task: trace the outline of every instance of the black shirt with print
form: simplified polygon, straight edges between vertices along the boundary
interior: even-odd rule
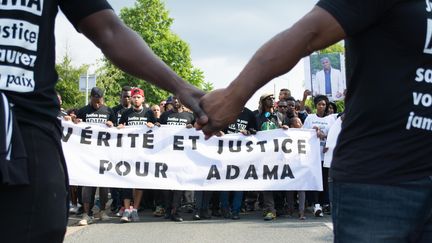
[[[77,118],[79,118],[84,122],[94,124],[104,124],[108,121],[115,123],[115,117],[114,113],[111,108],[108,107],[104,105],[102,106],[98,109],[94,109],[91,105],[87,105],[78,110],[76,114]]]
[[[14,111],[18,121],[28,123],[46,130],[52,128],[52,122],[58,124],[57,117],[60,107],[55,90],[55,85],[58,79],[55,69],[55,41],[54,34],[55,20],[59,7],[76,28],[82,19],[98,11],[112,8],[105,0],[49,0],[39,1],[19,0],[17,1],[0,1],[0,88],[14,105]]]
[[[142,109],[138,111],[133,108],[129,108],[123,113],[119,122],[119,124],[123,124],[127,126],[135,126],[146,125],[147,122],[156,123],[156,119],[152,110],[148,108],[142,108]]]
[[[230,124],[224,131],[224,132],[228,134],[241,132],[239,131],[243,130],[245,130],[252,131],[250,130],[258,131],[257,121],[254,113],[249,109],[245,107],[237,119],[235,123]]]
[[[432,133],[432,7],[431,1],[371,0],[321,0],[317,5],[330,13],[343,28],[347,36],[345,45],[346,49],[347,88],[345,117],[332,162],[331,175],[334,180],[365,183],[394,183],[421,178],[432,175],[432,151],[430,144]]]
[[[161,115],[160,120],[160,124],[170,125],[185,126],[189,124],[194,124],[195,122],[195,118],[193,114],[189,112],[176,112],[172,110],[165,112]]]

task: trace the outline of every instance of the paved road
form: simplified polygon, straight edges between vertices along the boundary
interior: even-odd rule
[[[261,212],[256,212],[241,214],[241,219],[236,221],[230,219],[214,218],[207,220],[195,221],[191,220],[192,214],[184,213],[182,215],[186,221],[180,223],[168,221],[162,218],[155,218],[147,210],[140,214],[141,220],[138,222],[123,224],[119,224],[119,218],[113,216],[110,221],[100,222],[84,227],[74,225],[79,221],[77,217],[70,217],[70,225],[65,239],[65,243],[71,243],[102,242],[106,243],[113,242],[126,242],[130,243],[139,242],[157,242],[159,243],[170,242],[180,243],[184,242],[191,243],[197,242],[201,243],[220,242],[228,243],[231,242],[239,243],[244,242],[263,242],[267,243],[278,242],[332,242],[333,238],[332,233],[331,217],[327,215],[322,218],[316,218],[308,213],[306,221],[301,221],[296,218],[282,217],[270,222],[262,221]]]

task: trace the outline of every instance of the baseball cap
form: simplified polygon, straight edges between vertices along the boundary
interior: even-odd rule
[[[133,88],[131,91],[131,96],[138,95],[142,95],[140,96],[144,97],[144,91],[142,89],[138,88]]]
[[[90,96],[91,95],[93,97],[98,98],[102,98],[104,95],[104,91],[97,87],[93,87],[91,90]]]

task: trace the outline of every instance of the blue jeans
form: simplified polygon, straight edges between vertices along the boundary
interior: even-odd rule
[[[243,196],[243,191],[233,191],[232,206],[232,213],[238,213],[240,212]],[[220,195],[221,208],[226,209],[230,208],[229,207],[229,192],[227,191],[222,191],[221,190]]]
[[[432,242],[432,176],[413,181],[402,182],[397,185],[382,185],[338,182],[334,181],[330,183],[330,195],[332,206],[332,214],[334,230],[334,242],[376,243],[428,242]]]

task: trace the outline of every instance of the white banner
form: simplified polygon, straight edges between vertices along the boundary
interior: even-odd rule
[[[294,129],[284,130],[280,129],[261,132],[255,135],[247,136],[240,134],[228,134],[222,137],[215,137],[205,140],[202,132],[178,126],[169,126],[155,127],[151,129],[144,127],[127,127],[123,129],[111,128],[83,123],[76,125],[70,122],[62,122],[63,128],[63,135],[62,142],[68,168],[71,185],[79,185],[124,188],[139,188],[185,190],[251,191],[266,190],[322,190],[321,166],[319,148],[319,141],[314,130]]]

